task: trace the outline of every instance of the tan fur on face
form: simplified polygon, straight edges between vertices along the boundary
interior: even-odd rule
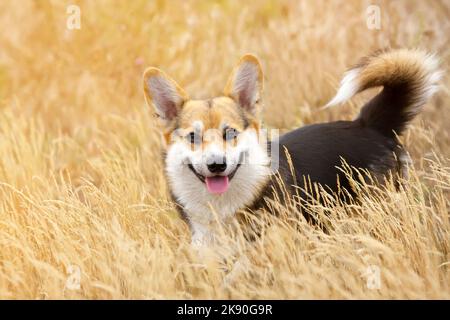
[[[225,126],[236,129],[240,132],[248,128],[259,130],[259,123],[258,119],[247,113],[239,107],[235,101],[228,97],[218,97],[208,100],[188,100],[183,106],[176,122],[176,127],[165,135],[167,144],[172,143],[171,135],[174,130],[180,129],[187,134],[188,133],[194,131],[194,123],[202,123],[202,132],[208,132],[216,137],[210,137],[215,139],[222,138],[223,134],[223,130]],[[212,142],[206,140],[204,143]]]
[[[263,75],[261,66],[257,58],[250,54],[243,56],[232,72],[225,87],[223,96],[207,100],[189,100],[184,90],[172,79],[159,69],[155,68],[149,68],[144,73],[144,91],[146,99],[148,105],[154,105],[158,114],[162,120],[163,125],[162,132],[167,144],[174,142],[174,130],[181,129],[187,133],[194,131],[193,126],[195,122],[202,124],[202,131],[206,132],[215,129],[223,137],[223,130],[225,126],[236,129],[240,132],[248,128],[255,129],[258,133],[260,124],[258,118],[261,107],[260,99],[263,86]]]

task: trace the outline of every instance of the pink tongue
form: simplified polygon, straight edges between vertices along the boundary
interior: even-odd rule
[[[227,191],[227,190],[229,186],[229,180],[227,176],[214,176],[212,177],[206,177],[206,185],[209,192],[215,194],[221,194]]]

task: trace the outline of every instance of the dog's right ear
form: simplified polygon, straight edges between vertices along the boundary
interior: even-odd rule
[[[181,107],[188,98],[185,92],[174,80],[169,77],[161,70],[152,67],[146,70],[144,74],[144,89],[146,101],[149,106],[154,105],[156,112],[163,121],[168,124],[177,117]]]
[[[263,75],[261,65],[256,56],[248,54],[243,56],[237,65],[233,70],[231,74],[224,90],[224,94],[232,98],[245,110],[253,114],[255,114],[258,110],[259,102],[261,97],[263,86]]]

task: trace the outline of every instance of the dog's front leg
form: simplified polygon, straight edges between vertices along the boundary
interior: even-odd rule
[[[193,221],[190,222],[192,236],[191,241],[192,246],[196,249],[200,249],[204,247],[208,247],[213,243],[214,239],[213,233],[210,227],[204,225],[204,224]]]
[[[247,256],[243,255],[242,255],[235,261],[230,269],[223,279],[222,286],[223,289],[228,288],[234,284],[239,277],[240,276],[245,275],[245,273],[248,273],[250,269],[251,263]]]

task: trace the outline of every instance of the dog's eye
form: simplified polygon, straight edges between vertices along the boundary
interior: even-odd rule
[[[190,144],[196,144],[200,143],[201,139],[201,136],[198,134],[194,132],[190,132],[186,137],[186,138]]]
[[[223,138],[226,142],[227,141],[234,139],[238,136],[239,132],[236,129],[232,128],[226,128],[224,132]]]

